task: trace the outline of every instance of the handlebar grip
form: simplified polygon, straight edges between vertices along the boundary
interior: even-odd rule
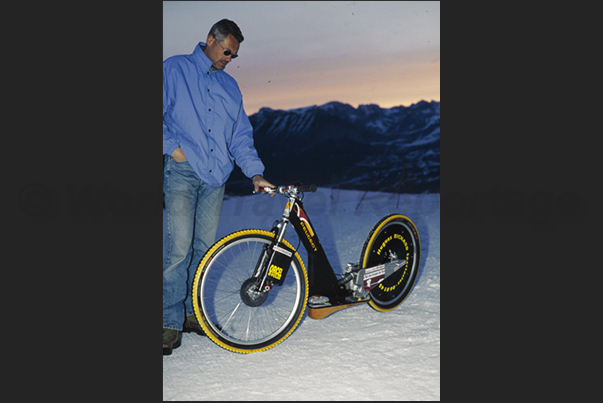
[[[314,184],[310,185],[303,185],[298,187],[299,191],[304,192],[316,192],[317,190],[317,186]]]

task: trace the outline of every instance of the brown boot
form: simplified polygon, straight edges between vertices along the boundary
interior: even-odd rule
[[[163,328],[163,355],[170,355],[173,349],[177,348],[181,345],[181,341],[182,335],[180,331],[172,329]]]
[[[188,333],[192,332],[197,333],[197,334],[203,336],[207,336],[198,322],[195,315],[193,314],[186,317],[183,327],[183,332],[187,332]]]

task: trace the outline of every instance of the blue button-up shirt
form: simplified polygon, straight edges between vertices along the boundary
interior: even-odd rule
[[[212,63],[200,47],[206,44],[200,42],[191,55],[172,56],[163,62],[163,153],[170,155],[179,145],[191,166],[205,184],[213,189],[225,184],[233,169],[235,161],[248,178],[264,173],[264,166],[259,158],[253,143],[253,128],[243,108],[242,95],[236,81],[223,70],[210,70]]]

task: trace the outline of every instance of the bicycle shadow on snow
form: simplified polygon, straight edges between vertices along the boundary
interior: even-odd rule
[[[375,192],[367,194],[361,191],[333,189],[319,189],[317,193],[305,194],[304,207],[316,231],[319,239],[325,250],[328,259],[335,273],[341,274],[347,263],[358,263],[363,245],[371,229],[382,218],[393,213],[399,213],[411,219],[417,228],[421,243],[421,258],[417,278],[415,285],[420,283],[431,248],[431,239],[428,222],[431,215],[439,211],[439,198],[429,194],[398,194]],[[301,245],[297,250],[307,266],[307,253]],[[290,240],[293,246],[297,245],[298,239],[294,231],[290,231],[296,238]],[[288,232],[286,239],[292,235]]]

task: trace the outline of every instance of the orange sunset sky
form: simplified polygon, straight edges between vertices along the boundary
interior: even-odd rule
[[[178,54],[190,54],[198,42],[205,42],[210,28],[214,23],[223,18],[231,19],[238,24],[245,38],[239,49],[239,57],[228,65],[225,71],[236,79],[243,94],[244,106],[248,115],[255,114],[262,106],[277,109],[290,109],[323,104],[332,101],[347,103],[355,107],[361,104],[377,104],[385,109],[401,105],[408,106],[421,100],[440,100],[440,2],[316,1],[283,2],[229,1],[205,1],[201,2],[163,2],[163,59]]]

